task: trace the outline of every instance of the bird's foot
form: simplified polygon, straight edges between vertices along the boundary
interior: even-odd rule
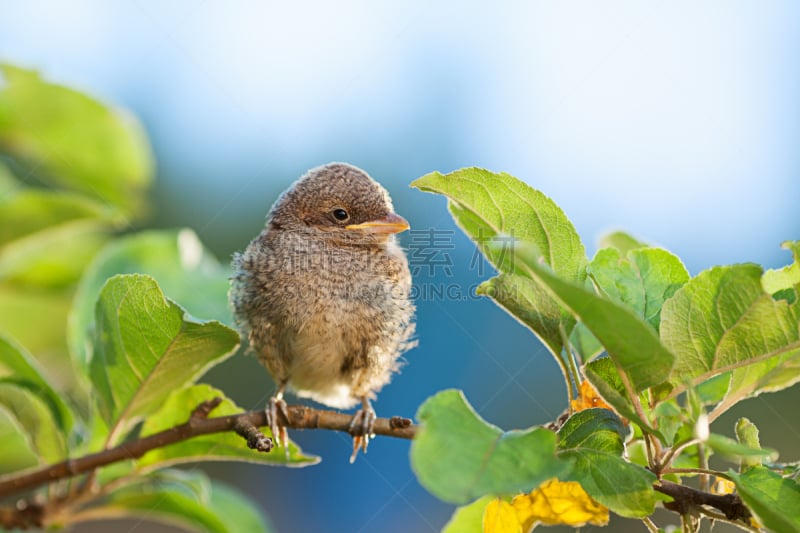
[[[354,463],[360,449],[367,453],[368,446],[370,439],[375,437],[374,430],[374,425],[376,418],[376,414],[368,399],[364,398],[362,401],[362,406],[354,415],[349,427],[349,431],[353,438],[353,451],[350,460],[350,464]]]
[[[285,426],[278,423],[278,411],[282,414],[287,421],[289,418],[287,405],[283,398],[282,392],[279,392],[270,398],[266,412],[269,426],[276,443],[280,446],[284,447],[286,453],[288,454],[288,434]]]

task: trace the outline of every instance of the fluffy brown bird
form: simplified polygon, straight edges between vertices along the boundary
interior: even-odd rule
[[[249,339],[250,347],[275,380],[277,390],[270,400],[268,410],[271,431],[280,443],[286,446],[286,429],[277,425],[277,409],[286,410],[283,394],[288,385],[299,397],[306,397],[335,408],[349,408],[361,403],[350,427],[354,438],[353,460],[360,446],[366,452],[376,414],[370,402],[398,368],[398,357],[412,346],[414,304],[409,298],[411,280],[406,257],[393,236],[409,228],[405,219],[394,213],[392,202],[386,190],[363,171],[348,164],[332,163],[311,170],[281,195],[268,214],[266,226],[241,254],[234,254],[231,300],[239,330]]]

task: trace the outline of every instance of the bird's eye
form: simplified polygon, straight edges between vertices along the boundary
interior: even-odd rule
[[[331,213],[334,218],[338,221],[343,222],[349,219],[351,217],[346,210],[341,208],[335,208]]]

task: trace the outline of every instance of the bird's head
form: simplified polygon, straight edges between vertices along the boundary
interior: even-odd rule
[[[408,222],[394,212],[392,202],[386,190],[362,170],[345,163],[330,163],[311,170],[286,191],[272,209],[269,220],[271,225],[292,231],[301,231],[333,241],[367,244],[372,243],[384,243],[393,235],[409,228]]]

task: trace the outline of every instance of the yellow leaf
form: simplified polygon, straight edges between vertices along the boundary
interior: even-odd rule
[[[571,408],[576,412],[592,408],[603,408],[611,410],[611,407],[600,397],[592,386],[587,380],[583,380],[579,388],[579,395],[577,399],[571,401]]]
[[[522,533],[522,527],[515,511],[511,504],[498,498],[489,502],[484,510],[483,521],[483,533]]]
[[[736,488],[735,484],[730,480],[718,477],[715,477],[715,481],[711,487],[711,492],[714,494],[721,495],[730,494],[734,492]]]
[[[530,493],[517,496],[513,499],[511,505],[517,513],[518,520],[522,523],[523,531],[529,531],[534,524],[539,523],[548,525],[563,524],[575,526],[581,526],[588,523],[601,526],[606,525],[609,519],[609,512],[607,508],[591,498],[577,482],[562,482],[554,479],[544,482],[541,486]]]

